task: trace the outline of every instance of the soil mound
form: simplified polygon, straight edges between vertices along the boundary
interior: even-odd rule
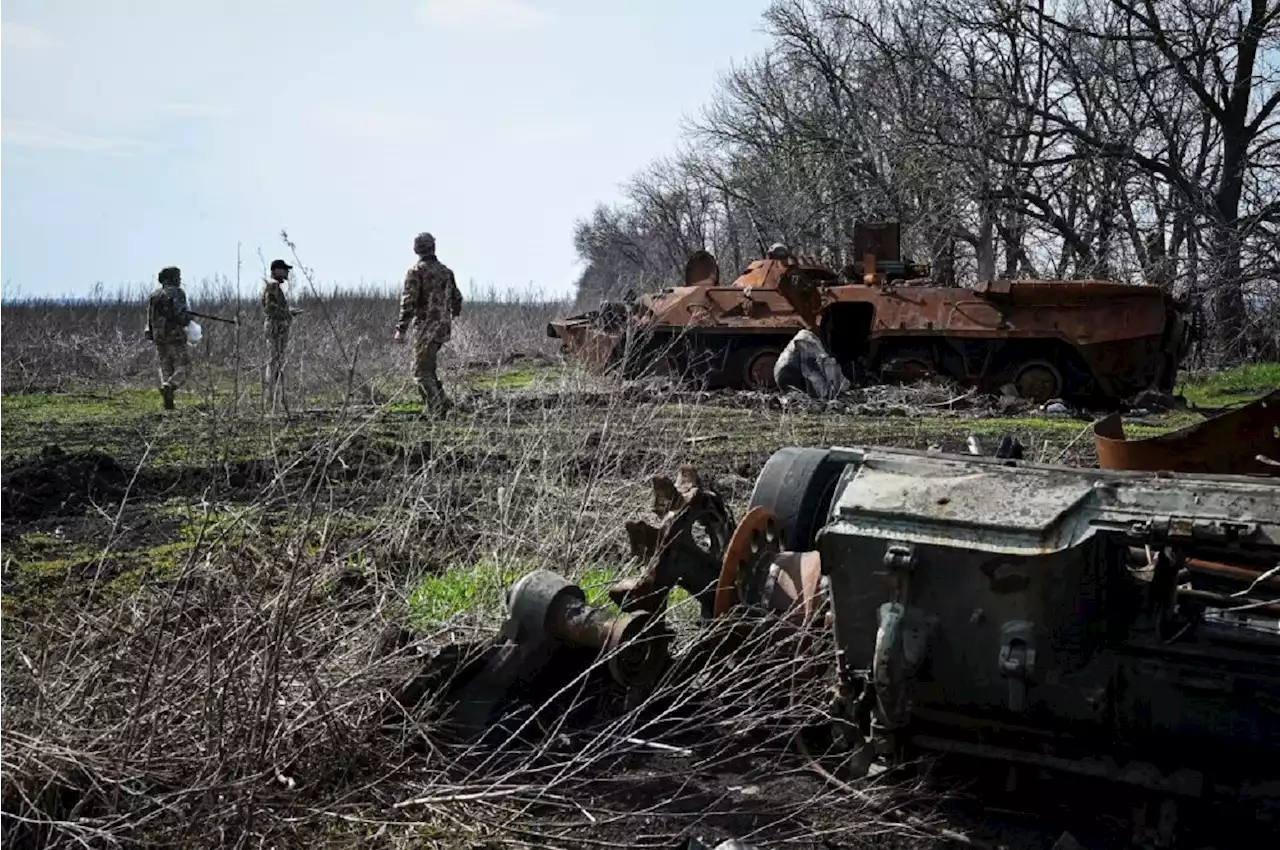
[[[91,502],[116,500],[123,495],[133,473],[109,455],[98,451],[67,452],[57,445],[45,446],[39,456],[21,461],[3,472],[0,484],[0,505],[6,522],[35,520],[45,515],[75,513]]]

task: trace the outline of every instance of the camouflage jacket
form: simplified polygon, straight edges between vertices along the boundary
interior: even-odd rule
[[[282,326],[286,327],[293,321],[293,316],[289,308],[287,299],[280,282],[268,277],[264,282],[261,298],[261,303],[265,317],[265,321],[268,326]]]
[[[417,328],[420,337],[430,342],[443,343],[450,339],[452,318],[460,313],[462,305],[462,297],[451,270],[434,257],[420,259],[407,273],[402,296],[398,330],[405,331],[411,320]]]
[[[192,317],[188,311],[187,297],[181,286],[160,286],[151,293],[148,299],[146,328],[155,344],[186,343],[186,328]]]

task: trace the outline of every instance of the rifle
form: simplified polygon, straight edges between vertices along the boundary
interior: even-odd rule
[[[192,316],[203,318],[210,320],[222,322],[230,324],[238,325],[238,319],[234,318],[226,318],[213,315],[200,313],[195,311],[188,310],[187,312]]]

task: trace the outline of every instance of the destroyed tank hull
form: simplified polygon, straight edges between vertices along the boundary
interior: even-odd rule
[[[870,751],[892,759],[942,753],[1028,782],[1044,771],[1111,785],[1112,793],[1155,802],[1162,821],[1186,801],[1239,807],[1253,817],[1280,817],[1280,787],[1274,766],[1280,755],[1280,579],[1280,480],[1264,477],[1095,470],[887,449],[789,449],[776,452],[762,471],[752,496],[753,511],[769,511],[786,531],[786,547],[820,561],[841,656],[842,711]]]
[[[721,285],[715,260],[703,251],[688,263],[685,285],[549,323],[548,335],[561,340],[564,351],[599,371],[619,371],[626,377],[672,373],[712,388],[769,389],[775,387],[774,366],[786,345],[802,327],[815,331],[854,383],[909,382],[936,375],[985,392],[1009,392],[1039,402],[1058,397],[1080,403],[1112,403],[1148,388],[1171,391],[1188,342],[1187,323],[1178,304],[1156,287],[1090,280],[995,280],[972,288],[941,286],[916,276],[928,270],[895,260],[868,258],[839,274],[816,261],[796,258],[757,260],[732,285]]]

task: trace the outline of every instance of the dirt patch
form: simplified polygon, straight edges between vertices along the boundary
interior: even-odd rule
[[[6,521],[28,521],[50,514],[68,514],[80,511],[89,504],[120,499],[127,489],[133,473],[110,455],[96,451],[67,452],[55,444],[44,448],[39,456],[21,462],[3,473],[0,500]]]

